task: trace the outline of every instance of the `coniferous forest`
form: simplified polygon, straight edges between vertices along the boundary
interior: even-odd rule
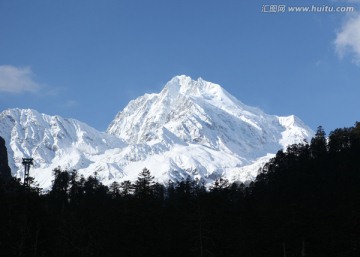
[[[87,178],[79,176],[75,170],[69,171],[59,168],[54,170],[54,179],[51,191],[43,193],[33,184],[30,189],[25,187],[16,179],[5,175],[5,171],[0,170],[0,256],[28,256],[32,257],[71,256],[83,257],[108,256],[158,257],[167,256],[198,257],[213,256],[277,257],[332,256],[341,257],[360,256],[360,123],[356,123],[354,127],[337,129],[327,135],[320,126],[311,142],[288,147],[287,151],[280,151],[263,167],[255,181],[245,185],[218,179],[210,188],[206,188],[201,181],[184,180],[163,185],[155,183],[150,171],[145,168],[140,172],[136,182],[126,181],[105,186],[100,182],[95,174]]]

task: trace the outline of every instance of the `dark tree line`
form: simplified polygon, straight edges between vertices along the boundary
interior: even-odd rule
[[[0,179],[6,180],[10,178],[11,178],[11,172],[10,168],[8,164],[8,159],[7,150],[5,145],[5,141],[1,136],[0,139]]]
[[[360,122],[353,127],[333,130],[327,139],[323,129],[319,127],[315,136],[309,144],[292,145],[285,151],[280,151],[262,169],[256,180],[247,186],[219,179],[208,189],[202,182],[189,179],[164,185],[156,183],[149,170],[143,168],[135,182],[125,181],[106,186],[101,183],[96,174],[87,178],[78,175],[77,171],[54,169],[54,180],[50,191],[41,195],[34,185],[31,190],[26,190],[17,179],[0,179],[0,256],[135,256],[201,256],[291,257],[316,256],[360,256]]]

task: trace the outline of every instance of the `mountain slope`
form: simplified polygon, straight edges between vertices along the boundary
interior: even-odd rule
[[[290,144],[303,142],[304,139],[309,140],[314,133],[296,116],[282,117],[267,114],[257,108],[247,106],[236,99],[218,85],[201,79],[195,81],[186,76],[177,76],[168,82],[159,94],[146,94],[130,102],[123,111],[119,112],[109,126],[107,132],[100,132],[76,120],[41,114],[33,110],[14,109],[5,111],[0,114],[0,135],[5,138],[8,145],[10,164],[14,175],[22,177],[21,157],[32,156],[36,162],[32,173],[44,188],[51,185],[51,170],[58,166],[78,169],[80,173],[86,176],[96,172],[105,185],[115,180],[135,179],[142,168],[147,167],[154,174],[158,181],[178,180],[189,176],[204,180],[209,183],[221,176],[234,180],[251,180],[256,176],[258,168],[279,150]]]
[[[259,109],[247,106],[236,99],[218,85],[199,79],[195,81],[185,76],[177,76],[172,79],[159,94],[144,95],[133,101],[121,112],[116,117],[107,130],[109,133],[117,136],[130,144],[145,144],[152,145],[156,144],[169,145],[180,144],[187,145],[192,144],[231,154],[243,160],[246,165],[255,159],[283,148],[290,144],[303,142],[304,139],[309,139],[313,132],[296,116],[280,117],[266,114]]]
[[[280,117],[266,114],[257,108],[247,106],[236,99],[225,90],[216,84],[199,79],[195,81],[186,76],[177,76],[168,82],[159,94],[146,94],[130,102],[115,118],[108,128],[107,132],[117,136],[131,145],[145,145],[151,149],[151,154],[146,155],[145,159],[139,159],[124,169],[125,173],[130,174],[132,169],[139,169],[144,165],[154,172],[157,177],[165,181],[169,177],[173,179],[180,179],[189,175],[195,177],[208,179],[210,181],[220,176],[225,176],[231,179],[249,180],[256,176],[258,168],[280,149],[286,148],[288,144],[300,143],[311,138],[313,132],[296,116]]]
[[[32,174],[40,183],[46,187],[51,184],[52,173],[52,169],[58,166],[65,168],[71,168],[80,169],[87,166],[91,163],[91,157],[102,154],[107,150],[116,147],[121,147],[125,145],[121,140],[108,134],[99,132],[83,123],[73,119],[65,119],[59,116],[52,116],[41,114],[34,110],[28,109],[10,109],[0,113],[0,135],[4,138],[7,143],[9,155],[9,164],[12,170],[13,174],[19,177],[23,177],[23,172],[21,164],[23,157],[33,157],[35,165],[32,169]]]

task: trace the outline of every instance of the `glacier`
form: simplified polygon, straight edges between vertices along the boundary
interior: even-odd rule
[[[139,172],[146,166],[158,182],[166,184],[169,180],[176,181],[190,177],[203,180],[208,184],[221,177],[234,181],[244,182],[254,180],[260,168],[280,149],[285,149],[289,145],[310,140],[314,132],[296,116],[281,117],[267,114],[258,108],[248,106],[239,101],[219,85],[200,79],[195,80],[182,74],[171,79],[159,93],[146,94],[130,102],[123,110],[118,113],[105,132],[101,132],[78,120],[46,115],[30,109],[8,109],[0,113],[0,134],[6,141],[12,175],[23,178],[22,157],[34,157],[34,165],[31,169],[30,173],[42,188],[50,188],[52,179],[52,170],[59,166],[64,169],[75,169],[86,177],[95,173],[106,186],[114,181],[135,180]]]

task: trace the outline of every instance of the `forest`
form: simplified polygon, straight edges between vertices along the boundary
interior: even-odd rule
[[[206,188],[202,181],[194,181],[189,178],[179,182],[170,182],[165,185],[156,183],[150,171],[144,167],[135,182],[125,181],[105,186],[99,180],[96,174],[87,178],[82,177],[74,170],[55,169],[52,189],[45,193],[33,184],[30,188],[26,187],[17,179],[6,176],[0,171],[0,256],[58,257],[89,257],[102,256],[161,257],[165,256],[200,257],[216,256],[233,257],[297,257],[312,256],[341,257],[360,256],[360,122],[351,127],[335,129],[327,135],[320,126],[311,142],[289,146],[285,152],[281,150],[260,170],[256,180],[248,184],[233,183],[219,178],[210,188]]]

